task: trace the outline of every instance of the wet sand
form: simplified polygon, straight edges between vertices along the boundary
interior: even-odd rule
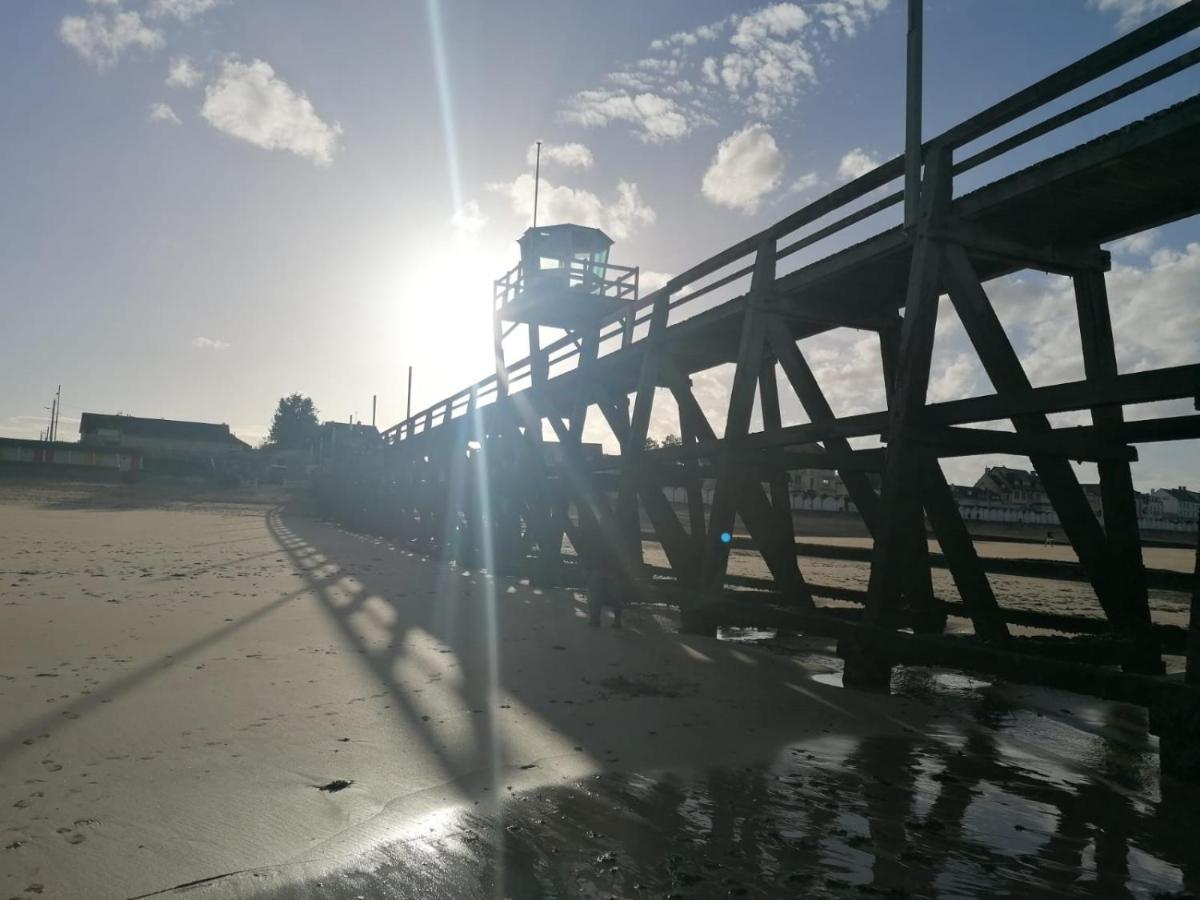
[[[268,504],[192,498],[185,503],[3,485],[0,496],[0,897],[109,897],[148,895],[191,882],[199,896],[818,896],[871,889],[916,895],[1164,893],[1196,888],[1196,862],[1180,844],[1200,826],[1200,794],[1180,785],[1163,790],[1141,710],[908,669],[898,676],[899,697],[883,698],[840,688],[837,662],[821,642],[790,648],[678,636],[672,616],[657,609],[631,609],[624,632],[588,629],[582,596],[455,569]]]

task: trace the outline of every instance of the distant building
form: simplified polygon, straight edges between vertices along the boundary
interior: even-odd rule
[[[837,472],[832,470],[810,469],[800,469],[791,473],[790,482],[790,489],[793,494],[807,494],[815,496],[841,499],[848,496],[848,492]]]
[[[990,491],[999,496],[1004,504],[1040,508],[1049,506],[1049,499],[1037,473],[1002,466],[985,468],[983,475],[976,481],[975,487]]]
[[[141,449],[134,447],[110,447],[88,446],[65,442],[0,437],[0,464],[19,464],[62,467],[81,467],[89,469],[105,469],[125,473],[135,473],[140,467]]]
[[[1160,520],[1164,518],[1164,511],[1162,499],[1155,490],[1148,493],[1137,491],[1136,496],[1137,509],[1139,519],[1152,520]]]
[[[136,447],[141,449],[144,467],[147,471],[198,468],[208,470],[225,468],[229,462],[250,450],[250,445],[233,436],[228,425],[83,412],[80,424],[80,441],[82,445],[99,448]]]
[[[1183,486],[1175,488],[1165,489],[1156,489],[1152,493],[1162,503],[1162,513],[1165,519],[1180,522],[1195,523],[1200,513],[1200,492],[1193,491]]]
[[[382,438],[376,427],[359,423],[353,424],[346,422],[328,421],[320,425],[313,440],[312,462],[323,464],[349,461],[372,455],[382,448]]]

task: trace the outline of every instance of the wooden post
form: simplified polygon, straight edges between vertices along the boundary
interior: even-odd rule
[[[812,599],[797,566],[794,542],[776,532],[774,514],[755,475],[753,480],[740,470],[736,455],[741,441],[748,433],[756,387],[764,350],[768,313],[761,307],[767,304],[775,277],[776,245],[774,239],[766,238],[758,245],[750,291],[746,299],[738,352],[721,451],[716,463],[716,477],[701,582],[705,591],[720,592],[725,575],[738,500],[745,500],[743,519],[750,528],[748,517],[754,515],[752,504],[761,496],[765,507],[758,512],[764,518],[755,542],[785,595],[811,607]]]
[[[1200,685],[1200,517],[1197,518],[1197,541],[1194,582],[1190,608],[1190,613],[1187,648],[1187,656],[1186,679],[1187,683]]]
[[[789,601],[810,609],[814,602],[797,566],[794,540],[780,534],[774,526],[774,513],[772,505],[757,476],[741,478],[732,497],[733,513],[739,513],[755,545],[761,552],[772,575]],[[681,419],[702,441],[715,442],[717,436],[694,395],[679,373],[671,368],[667,360],[669,382],[678,405]],[[715,523],[716,497],[714,497],[705,536],[706,542],[700,576],[701,587],[711,593],[720,590],[721,582],[714,585],[703,579],[710,549],[721,535]],[[723,457],[718,455],[716,481],[721,481],[720,464]],[[722,443],[722,454],[729,454],[728,445]],[[724,570],[722,566],[720,579],[723,583]]]
[[[909,432],[919,429],[927,392],[939,293],[941,288],[942,244],[934,234],[949,203],[951,178],[949,150],[941,147],[933,149],[926,169],[915,233],[894,385],[889,404],[889,443],[886,456],[881,503],[882,526],[875,537],[867,605],[863,620],[870,626],[890,626],[899,612],[905,577],[906,555],[913,551],[915,522],[923,522],[919,492],[921,464],[922,451],[907,437]],[[879,689],[887,688],[888,666],[864,663],[864,654],[854,651],[847,655],[845,675],[847,683]],[[919,533],[924,542],[923,523]]]
[[[782,464],[771,460],[768,465],[770,493],[775,525],[781,536],[794,544],[795,532],[789,486],[789,474]],[[760,365],[759,380],[759,397],[764,432],[777,432],[782,428],[775,360],[765,355]]]
[[[623,545],[629,558],[640,562],[642,558],[638,488],[644,451],[660,369],[664,354],[663,342],[668,323],[670,294],[664,290],[656,296],[653,304],[648,335],[642,343],[642,357],[629,425],[621,444],[621,475],[617,518],[626,532]]]
[[[1148,595],[1137,515],[1137,502],[1129,462],[1121,460],[1100,460],[1098,464],[1105,533],[1116,573],[1123,578],[1124,590],[1121,595],[1135,648],[1128,665],[1133,670],[1158,674],[1164,671],[1160,650],[1152,632]],[[1102,387],[1111,386],[1118,373],[1109,305],[1103,271],[1092,270],[1076,274],[1073,279],[1086,378]],[[1121,444],[1119,432],[1124,421],[1122,408],[1118,406],[1094,407],[1091,412],[1093,423],[1103,443]]]

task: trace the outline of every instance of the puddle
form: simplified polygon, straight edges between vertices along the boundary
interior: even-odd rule
[[[436,832],[372,851],[356,865],[302,884],[274,888],[270,897],[418,896],[425,898],[681,897],[1013,897],[1186,896],[1200,892],[1200,860],[1194,837],[1200,827],[1200,788],[1176,784],[1160,792],[1153,770],[1140,767],[1137,741],[1126,747],[1084,730],[1065,743],[1061,734],[1072,727],[1056,720],[1046,732],[1028,732],[1029,720],[1002,717],[999,728],[977,722],[971,712],[994,688],[975,679],[921,672],[916,687],[945,707],[948,721],[930,734],[859,739],[834,734],[788,747],[771,764],[659,775],[605,774],[559,787],[512,795],[494,814],[450,809],[439,817]],[[1097,746],[1109,746],[1109,772],[1087,773]]]

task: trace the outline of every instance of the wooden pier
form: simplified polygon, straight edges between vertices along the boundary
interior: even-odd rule
[[[1175,74],[1191,77],[1200,52],[1193,47],[1148,69],[1143,57],[1200,26],[1200,0],[1192,0],[922,144],[918,193],[888,188],[906,172],[902,155],[705,260],[646,296],[611,293],[598,313],[557,322],[568,333],[543,343],[536,313],[522,307],[531,352],[517,363],[504,360],[501,318],[497,319],[497,373],[387,430],[390,516],[403,533],[473,564],[554,583],[565,578],[564,536],[581,566],[617,559],[632,586],[678,602],[686,629],[709,632],[728,625],[777,626],[838,637],[847,685],[886,690],[894,664],[942,664],[1147,705],[1168,771],[1200,779],[1200,675],[1194,637],[1188,679],[1164,677],[1163,652],[1185,653],[1188,635],[1152,623],[1130,466],[1141,443],[1200,438],[1200,413],[1125,421],[1124,405],[1200,398],[1200,364],[1119,373],[1105,275],[1111,263],[1101,245],[1200,212],[1200,94],[969,191],[956,191],[969,172],[1017,150],[1030,159],[1030,142]],[[1027,456],[1036,471],[1104,613],[1103,621],[1046,613],[1044,626],[1074,637],[1014,637],[1009,625],[1029,622],[997,596],[953,499],[939,460],[987,452]],[[798,563],[786,473],[800,467],[836,469],[873,537],[869,588],[859,610],[823,608]],[[1061,274],[1073,282],[1085,379],[1034,388],[989,299],[986,282],[1024,269]],[[850,417],[835,414],[798,342],[845,327],[877,333],[888,408]],[[993,386],[995,394],[933,403],[926,400],[938,303],[951,302]],[[770,581],[748,587],[726,573],[736,519],[767,565]],[[723,421],[711,421],[693,390],[694,374],[732,364],[732,385]],[[678,409],[681,444],[648,450],[647,433],[659,390],[668,391]],[[925,522],[936,536],[962,602],[948,605],[933,594]],[[1125,66],[1140,63],[1140,74],[1038,120],[1043,107]],[[590,454],[582,438],[588,413],[602,417],[620,445],[619,455]],[[1097,463],[1104,511],[1102,523],[1089,505],[1071,461]],[[669,561],[652,571],[643,559],[643,516]],[[779,391],[793,391],[809,422],[783,426]],[[1053,427],[1048,415],[1089,410],[1089,426]],[[688,514],[679,516],[663,491],[667,485],[687,488]],[[972,634],[945,634],[948,614],[969,617]],[[875,226],[907,204],[914,213],[908,225]],[[715,486],[711,506],[701,500],[702,480]],[[877,438],[885,447],[859,448],[857,438]],[[1009,421],[1012,431],[980,426]]]

